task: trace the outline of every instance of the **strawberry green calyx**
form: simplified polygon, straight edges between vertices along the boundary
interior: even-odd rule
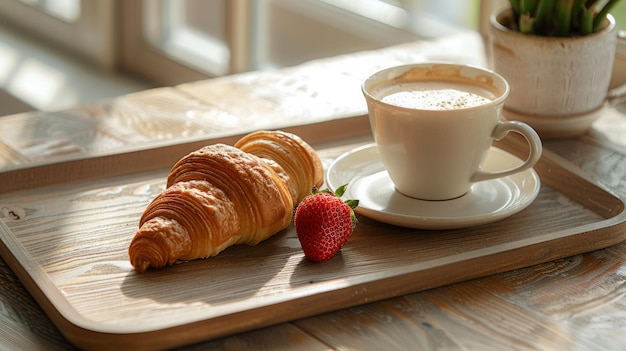
[[[351,219],[353,228],[357,227],[358,221],[358,220],[353,210],[357,207],[359,203],[359,199],[349,199],[344,202],[350,207],[351,211]],[[336,196],[341,198],[344,194],[347,188],[348,184],[345,184],[336,189],[334,193]]]
[[[330,189],[323,189],[321,190],[314,186],[313,185],[312,194],[323,193],[330,193],[340,198],[344,195],[346,190],[347,190],[348,184],[344,184],[336,189],[333,193]],[[355,209],[358,206],[359,200],[350,199],[345,201],[351,209]]]
[[[348,184],[345,184],[337,188],[334,192],[333,192],[328,189],[323,189],[321,190],[314,186],[313,185],[312,194],[323,193],[330,193],[340,198],[344,195],[346,190],[347,190]],[[356,215],[353,210],[358,206],[360,200],[354,199],[349,199],[344,202],[350,207],[351,211],[351,219],[353,228],[357,227],[358,221]]]

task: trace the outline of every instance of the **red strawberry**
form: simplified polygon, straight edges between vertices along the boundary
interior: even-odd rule
[[[345,202],[340,198],[346,190],[347,185],[340,187],[333,193],[328,190],[321,190],[313,189],[313,194],[304,198],[297,207],[294,220],[297,235],[305,255],[310,261],[319,262],[329,260],[341,249],[351,236],[358,221],[353,211],[358,204],[358,200],[349,200]]]

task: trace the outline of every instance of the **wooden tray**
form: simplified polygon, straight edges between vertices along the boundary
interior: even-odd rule
[[[25,213],[23,218],[12,220],[5,216],[0,223],[0,253],[56,325],[71,342],[84,349],[164,349],[245,331],[356,305],[536,264],[613,245],[626,239],[624,204],[620,198],[596,183],[571,164],[547,150],[536,167],[542,182],[540,194],[528,208],[506,220],[474,228],[445,231],[424,231],[395,227],[360,217],[360,224],[348,245],[332,260],[317,265],[304,260],[293,228],[289,228],[255,247],[231,247],[215,258],[195,261],[140,275],[134,272],[128,262],[127,249],[143,209],[162,188],[171,162],[202,143],[234,140],[236,135],[217,138],[56,163],[36,165],[0,173],[0,182],[21,189],[41,187],[0,195],[0,209]],[[317,148],[326,165],[342,153],[371,140],[366,117],[354,117],[331,122],[291,128]],[[499,147],[523,155],[523,142],[508,137]],[[320,130],[342,130],[343,134],[326,135]],[[131,171],[113,166],[132,167]]]

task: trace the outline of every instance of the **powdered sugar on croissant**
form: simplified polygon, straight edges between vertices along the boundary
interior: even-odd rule
[[[151,267],[158,268],[182,261],[210,257],[233,245],[240,244],[254,245],[287,227],[291,222],[293,208],[302,198],[310,193],[313,185],[321,186],[323,179],[323,169],[320,159],[311,147],[295,135],[279,131],[260,131],[245,136],[233,146],[218,144],[204,147],[185,156],[174,165],[168,176],[166,189],[155,198],[144,211],[139,223],[140,227],[131,242],[129,249],[130,262],[139,273]]]

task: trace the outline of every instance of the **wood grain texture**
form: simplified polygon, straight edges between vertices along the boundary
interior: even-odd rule
[[[623,271],[626,245],[621,244],[611,248],[514,271],[392,299],[380,303],[361,306],[298,321],[294,324],[332,345],[341,345],[346,349],[403,349],[409,344],[420,350],[456,349],[475,350],[617,350],[622,348],[626,332],[626,317],[623,299],[625,288]]]
[[[10,184],[0,171],[0,209],[23,209],[24,220],[0,219],[19,234],[19,249],[29,253],[26,260],[16,261],[11,253],[18,248],[3,247],[0,269],[0,349],[74,349],[73,341],[99,348],[121,345],[127,347],[137,344],[137,335],[103,335],[78,328],[66,319],[86,314],[87,325],[114,330],[116,322],[106,320],[113,312],[136,330],[178,322],[197,315],[214,316],[228,308],[244,310],[256,305],[251,300],[270,299],[275,304],[287,286],[305,294],[318,293],[328,286],[330,292],[312,301],[278,305],[276,309],[260,309],[253,315],[234,314],[210,332],[217,338],[206,341],[207,325],[201,322],[139,335],[143,344],[159,348],[196,342],[179,350],[297,349],[304,350],[407,350],[621,350],[626,336],[626,244],[621,242],[607,248],[580,254],[612,243],[625,233],[618,225],[603,227],[623,205],[612,193],[626,199],[626,141],[624,116],[611,109],[591,133],[581,138],[544,142],[549,161],[541,163],[545,181],[537,200],[523,212],[504,222],[487,225],[469,233],[463,230],[444,233],[419,232],[385,225],[362,217],[362,226],[344,251],[326,267],[309,267],[297,251],[292,230],[285,231],[258,248],[235,247],[218,260],[206,260],[180,265],[138,281],[125,261],[123,233],[133,233],[136,216],[162,185],[169,158],[206,140],[233,140],[243,130],[230,130],[218,112],[224,109],[208,102],[211,88],[195,94],[193,87],[210,87],[207,82],[147,92],[55,114],[4,119],[5,123],[29,123],[51,117],[47,122],[91,118],[111,127],[104,138],[80,128],[74,131],[54,129],[62,142],[46,143],[41,134],[31,134],[35,148],[14,149],[7,140],[6,124],[0,124],[0,166],[25,173],[13,173]],[[471,36],[430,45],[423,43],[311,62],[309,66],[359,78],[378,66],[443,57],[481,64],[484,55]],[[370,142],[362,115],[289,126],[296,133],[313,139],[326,164],[358,143]],[[300,70],[306,84],[283,77],[274,91],[285,90],[282,99],[265,96],[254,80],[272,82],[259,75],[238,87],[250,97],[264,99],[267,106],[292,106],[281,110],[286,117],[296,107],[316,108],[313,97],[320,81]],[[465,259],[465,264],[365,283],[353,290],[340,287],[346,273],[357,275],[357,280],[390,267],[412,267],[451,258]],[[43,184],[32,179],[50,179],[46,165],[92,158],[91,176],[55,169],[58,179]],[[504,255],[479,256],[495,246],[522,243],[553,235],[552,239],[525,252],[513,250]],[[119,154],[137,169],[129,174],[100,158]],[[183,135],[185,139],[179,151],[145,160],[151,148],[175,148]],[[208,137],[195,127],[203,115],[216,120]],[[337,90],[335,111],[350,111]],[[81,147],[77,153],[65,153],[66,139]],[[571,241],[567,233],[580,229],[584,237]],[[311,316],[284,323],[285,316]],[[464,248],[478,254],[475,258],[463,256]],[[503,270],[530,265],[495,275],[494,267]],[[135,142],[118,144],[115,135]],[[244,267],[247,273],[239,279],[233,277]],[[30,186],[19,189],[12,187],[30,181]],[[229,288],[245,286],[233,295]],[[79,306],[65,309],[62,316],[57,307]],[[354,83],[344,76],[344,87]],[[569,257],[559,258],[563,252],[573,252]],[[265,328],[259,318],[274,326]],[[7,263],[19,274],[20,279],[8,268]],[[57,291],[56,296],[42,291]]]
[[[25,216],[17,220],[6,219],[3,255],[27,286],[66,337],[83,348],[100,349],[114,345],[118,348],[145,348],[170,347],[233,334],[313,315],[518,268],[612,245],[624,240],[622,201],[575,172],[560,157],[547,153],[541,160],[550,176],[560,179],[552,186],[544,185],[534,203],[522,212],[506,220],[473,228],[445,231],[422,231],[390,226],[363,217],[349,244],[337,257],[323,265],[310,264],[302,255],[293,227],[252,248],[241,246],[230,248],[215,258],[195,261],[142,275],[135,274],[128,262],[127,249],[143,209],[163,188],[167,169],[102,179],[94,182],[90,180],[8,194],[1,199],[0,207],[21,209]],[[350,145],[319,151],[327,165]],[[544,167],[537,165],[541,176]]]

